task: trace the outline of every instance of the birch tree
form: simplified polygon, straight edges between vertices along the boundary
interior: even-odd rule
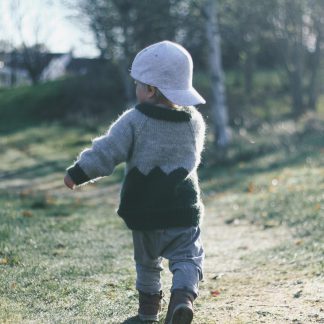
[[[273,4],[275,9],[272,14],[272,31],[282,58],[282,62],[288,77],[290,87],[292,102],[292,112],[295,118],[300,117],[308,108],[315,109],[317,100],[319,84],[319,75],[321,60],[321,49],[323,42],[323,29],[324,23],[323,19],[324,7],[324,2],[321,0],[276,0]],[[309,43],[313,38],[314,44],[312,49]],[[308,94],[308,102],[304,95]]]
[[[324,3],[320,0],[309,0],[309,4],[311,9],[310,14],[311,21],[310,32],[312,34],[314,41],[313,52],[311,56],[310,63],[310,79],[308,89],[308,105],[311,110],[316,110],[317,103],[320,84],[319,76],[321,69],[321,61],[323,54],[322,49],[324,42]]]
[[[228,113],[226,102],[226,94],[224,80],[224,74],[222,66],[220,36],[217,14],[217,1],[213,0],[206,0],[203,5],[202,11],[206,19],[206,34],[209,47],[209,58],[208,56],[211,84],[211,109],[214,128],[215,145],[222,151],[226,150],[230,142],[230,133],[228,125],[229,122]]]

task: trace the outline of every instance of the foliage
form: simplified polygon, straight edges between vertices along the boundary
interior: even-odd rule
[[[116,77],[112,78],[112,75],[116,76],[115,68],[107,66],[107,70],[95,74],[82,77],[75,77],[37,85],[32,87],[22,87],[11,89],[0,89],[0,130],[5,131],[18,127],[24,127],[45,122],[58,121],[90,128],[96,128],[100,120],[104,119],[108,120],[126,108],[123,97],[123,90]],[[230,124],[233,129],[244,127],[249,128],[258,126],[261,122],[272,122],[287,118],[290,114],[290,100],[287,93],[288,83],[282,79],[283,70],[270,70],[258,71],[255,75],[255,88],[249,99],[245,97],[244,82],[241,74],[235,70],[226,72],[226,83],[230,120]],[[197,72],[194,79],[194,84],[207,100],[207,104],[198,108],[204,115],[207,121],[210,121],[209,100],[209,79],[203,72]],[[318,112],[322,117],[324,113],[323,96],[319,97]]]
[[[24,44],[21,49],[16,50],[14,55],[18,56],[21,52],[22,58],[22,65],[28,72],[33,84],[37,84],[40,80],[41,75],[44,69],[48,64],[47,54],[48,50],[45,45],[41,44],[35,44],[31,46],[28,46]],[[14,69],[15,67],[15,62],[11,62]]]
[[[285,69],[286,73],[280,76],[287,82],[292,100],[292,115],[299,117],[306,109],[315,109],[320,88],[321,59],[322,55],[320,49],[324,41],[322,19],[324,7],[322,0],[276,0],[272,1],[260,0],[235,1],[231,0],[217,0],[222,43],[223,61],[226,68],[238,68],[243,74],[245,96],[249,99],[253,95],[255,83],[254,78],[257,68],[276,68]],[[143,1],[137,2],[127,1],[99,0],[95,2],[86,0],[76,0],[78,10],[92,31],[97,41],[97,45],[103,56],[120,62],[128,67],[136,52],[148,44],[167,38],[182,43],[192,54],[197,67],[205,71],[209,70],[208,57],[209,48],[205,30],[206,18],[203,12],[204,0],[160,1]]]
[[[74,78],[68,78],[61,80],[40,84],[32,87],[26,86],[16,88],[0,90],[0,110],[1,114],[0,127],[1,131],[8,131],[18,126],[23,127],[33,124],[62,120],[70,124],[82,124],[83,126],[96,127],[100,118],[115,116],[119,112],[125,109],[122,97],[122,90],[116,78],[106,77],[114,74],[114,68],[112,67],[97,74]]]

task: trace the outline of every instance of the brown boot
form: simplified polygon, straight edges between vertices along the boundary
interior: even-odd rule
[[[176,290],[172,292],[169,304],[167,315],[165,320],[165,324],[191,324],[193,317],[193,302],[195,298],[191,293],[184,290]]]
[[[138,313],[140,320],[145,321],[158,321],[159,313],[161,310],[161,300],[163,296],[161,290],[159,294],[149,294],[139,291],[139,306]]]

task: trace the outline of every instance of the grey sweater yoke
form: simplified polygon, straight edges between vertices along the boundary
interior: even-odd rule
[[[67,169],[74,182],[78,185],[97,178],[110,175],[119,163],[126,162],[125,175],[121,192],[120,206],[117,212],[124,220],[129,228],[141,230],[159,229],[182,226],[197,226],[203,211],[203,205],[200,198],[200,191],[198,183],[197,167],[200,163],[201,155],[204,146],[205,124],[201,114],[193,107],[185,107],[180,110],[144,103],[124,112],[110,127],[106,134],[93,140],[92,147],[82,151],[74,165]]]

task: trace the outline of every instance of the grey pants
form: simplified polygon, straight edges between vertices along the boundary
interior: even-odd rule
[[[162,287],[160,277],[161,271],[163,270],[162,263],[162,258],[169,259],[169,268],[173,275],[173,278],[171,291],[178,289],[186,290],[192,293],[196,296],[198,295],[198,284],[202,277],[202,266],[204,258],[204,252],[200,237],[200,227],[180,227],[162,230],[142,231],[133,230],[134,256],[136,264],[137,277],[136,284],[136,288],[142,292],[152,294],[159,293]]]

